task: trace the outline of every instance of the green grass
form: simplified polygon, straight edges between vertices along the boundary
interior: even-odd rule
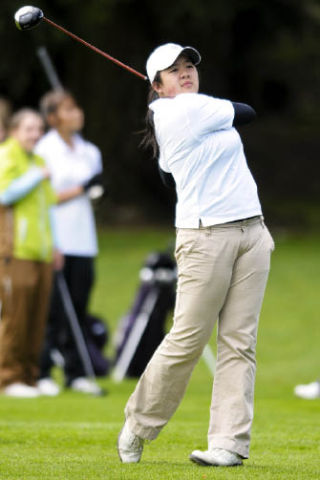
[[[141,463],[136,465],[124,465],[119,462],[116,450],[116,439],[123,422],[123,410],[127,399],[134,387],[136,381],[128,380],[116,385],[109,377],[99,382],[110,392],[106,397],[91,397],[65,391],[58,398],[18,399],[0,398],[0,480],[55,479],[161,480],[210,479],[320,479],[320,401],[304,401],[294,397],[292,393],[294,384],[312,381],[320,375],[319,349],[320,337],[320,236],[292,236],[276,235],[277,248],[273,256],[271,273],[260,321],[255,411],[250,458],[243,467],[227,468],[203,468],[190,463],[187,456],[194,448],[205,448],[212,380],[202,359],[197,365],[186,395],[177,412],[157,440],[146,445]],[[145,257],[151,250],[166,248],[174,239],[174,230],[122,230],[101,231],[100,238],[101,253],[97,262],[97,281],[92,300],[92,311],[104,316],[113,330],[132,302],[138,283],[138,271]],[[111,344],[107,352],[113,352]],[[214,337],[211,343],[214,349]]]

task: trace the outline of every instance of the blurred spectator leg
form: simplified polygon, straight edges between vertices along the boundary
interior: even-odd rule
[[[37,275],[35,288],[33,294],[31,307],[32,311],[30,317],[29,329],[27,333],[27,342],[29,346],[27,360],[28,383],[31,385],[35,385],[39,376],[39,362],[41,351],[43,347],[45,328],[47,319],[49,302],[52,283],[52,265],[47,263],[41,263],[39,262],[37,266]]]

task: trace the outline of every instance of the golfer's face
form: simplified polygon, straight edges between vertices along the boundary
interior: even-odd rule
[[[179,56],[175,63],[167,69],[160,72],[161,83],[157,83],[155,90],[156,90],[160,97],[167,97],[172,98],[181,93],[197,93],[199,89],[199,78],[197,69],[193,63],[185,56]]]
[[[29,115],[24,116],[19,125],[15,129],[12,133],[12,135],[20,144],[23,149],[29,153],[34,149],[35,145],[43,134],[44,128],[43,122],[40,116],[32,114],[27,114]]]

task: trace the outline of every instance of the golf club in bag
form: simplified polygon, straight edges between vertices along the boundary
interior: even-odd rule
[[[95,371],[85,339],[78,320],[76,312],[74,308],[70,293],[66,282],[64,276],[62,272],[57,272],[56,276],[57,284],[58,289],[61,297],[62,302],[71,330],[85,373],[88,378],[96,382],[96,376]],[[105,392],[101,389],[95,394],[101,395]]]
[[[53,90],[63,90],[63,86],[59,78],[56,70],[53,64],[46,47],[44,46],[40,46],[37,50],[37,54],[41,63],[42,66],[46,74],[48,80]]]
[[[141,284],[138,290],[132,307],[128,314],[120,321],[115,337],[116,356],[113,374],[114,380],[121,381],[125,377],[139,377],[159,344],[165,336],[165,322],[169,312],[173,309],[175,301],[176,271],[176,263],[167,252],[154,252],[148,256],[144,265],[140,272],[140,278]]]

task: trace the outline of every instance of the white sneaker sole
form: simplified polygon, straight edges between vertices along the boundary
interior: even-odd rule
[[[195,463],[202,466],[211,467],[209,466],[218,467],[238,467],[243,465],[243,463],[238,463],[227,465],[222,465],[217,463],[213,463],[207,462],[203,459],[195,455],[191,454],[189,457],[190,460]]]

